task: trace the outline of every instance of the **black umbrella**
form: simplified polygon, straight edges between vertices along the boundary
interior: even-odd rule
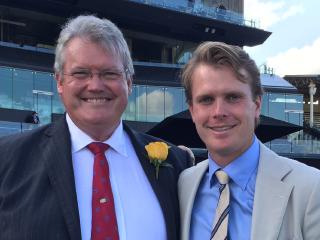
[[[191,116],[189,110],[186,110],[168,117],[156,125],[147,132],[149,134],[163,139],[176,145],[183,145],[187,146],[191,148],[205,148],[205,146],[198,135],[194,124],[192,121]],[[302,127],[297,125],[276,119],[262,115],[260,117],[260,123],[255,132],[260,141],[264,143],[300,130],[303,129]]]

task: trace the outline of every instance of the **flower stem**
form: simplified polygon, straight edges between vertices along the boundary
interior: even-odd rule
[[[156,179],[158,179],[159,171],[159,167],[160,167],[157,163],[156,168]]]

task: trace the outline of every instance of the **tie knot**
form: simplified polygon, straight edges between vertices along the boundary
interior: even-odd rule
[[[95,155],[100,154],[104,154],[105,152],[109,147],[110,146],[106,144],[101,142],[93,142],[89,144],[88,143],[87,148]]]
[[[215,172],[215,174],[219,182],[219,183],[223,185],[228,183],[229,182],[229,178],[227,174],[223,171],[221,170],[219,170]]]

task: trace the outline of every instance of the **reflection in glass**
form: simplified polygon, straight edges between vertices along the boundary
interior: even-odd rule
[[[52,82],[52,90],[53,94],[52,99],[52,113],[60,113],[60,114],[65,112],[64,106],[61,101],[60,98],[60,97],[57,91],[57,88],[55,79],[53,79]]]
[[[29,70],[17,69],[13,69],[13,108],[16,109],[29,110],[33,110],[34,105],[33,104],[33,72]]]
[[[163,120],[164,118],[164,89],[163,87],[151,86],[147,86],[147,121],[150,122],[159,122]]]
[[[185,64],[190,60],[192,56],[192,52],[190,51],[186,51],[182,53],[179,58],[177,62],[179,64]]]
[[[184,100],[183,89],[181,88],[166,87],[165,90],[165,117],[167,117],[182,111],[183,109],[183,104]]]
[[[136,120],[139,121],[146,121],[146,86],[141,85],[137,85],[136,88]]]
[[[294,124],[301,125],[302,127],[303,123],[303,95],[293,94],[286,94],[286,107],[285,111],[286,117],[286,121],[287,121]]]
[[[65,110],[57,91],[56,82],[52,73],[42,72],[34,72],[30,70],[18,69],[0,66],[0,107],[38,111],[41,123],[51,122],[51,113],[63,113]],[[169,116],[182,111],[188,108],[185,99],[184,89],[180,87],[149,86],[141,85],[134,85],[128,100],[128,105],[123,116],[124,120],[158,122]],[[262,114],[282,120],[301,125],[303,124],[303,94],[269,93],[264,94],[262,104]]]
[[[268,106],[269,100],[269,95],[268,93],[264,93],[262,99],[261,114],[267,116],[269,116],[269,112],[268,108],[269,104]]]
[[[0,67],[0,107],[3,108],[12,108],[12,68],[2,67]]]
[[[36,106],[37,106],[36,110],[39,116],[40,122],[41,124],[50,123],[51,121],[51,115],[52,111],[51,106],[51,95],[40,94],[36,94]]]
[[[269,95],[269,116],[277,119],[285,121],[285,94],[271,93]]]
[[[47,123],[51,122],[52,104],[52,100],[51,99],[53,95],[52,88],[53,74],[46,73],[40,72],[35,72],[34,75],[34,87],[33,91],[34,97],[34,108],[37,112],[39,116],[41,124]]]
[[[21,132],[21,123],[15,122],[0,121],[0,137],[7,135],[9,135]]]
[[[133,85],[131,94],[129,96],[128,100],[128,104],[125,111],[123,115],[123,119],[125,120],[129,120],[134,121],[136,116],[136,86],[134,86]]]
[[[37,90],[49,92],[51,93],[52,91],[52,81],[54,81],[53,74],[44,72],[34,72],[34,90]]]

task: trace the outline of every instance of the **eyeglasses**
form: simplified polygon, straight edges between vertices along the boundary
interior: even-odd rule
[[[105,70],[97,72],[93,72],[90,70],[86,69],[82,69],[80,70],[75,70],[69,73],[63,73],[63,75],[66,75],[71,77],[77,80],[82,81],[88,80],[93,78],[94,75],[97,75],[99,79],[104,80],[102,81],[113,80],[119,80],[123,78],[123,74],[127,74],[128,70],[127,68],[125,71],[117,70]]]

